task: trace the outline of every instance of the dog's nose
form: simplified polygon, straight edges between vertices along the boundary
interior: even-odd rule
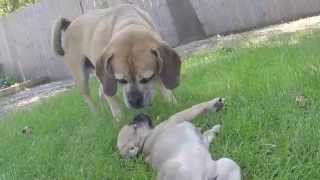
[[[141,93],[136,89],[132,89],[129,93],[128,97],[128,101],[131,107],[132,107],[136,109],[141,108],[143,105],[143,97],[142,93]]]

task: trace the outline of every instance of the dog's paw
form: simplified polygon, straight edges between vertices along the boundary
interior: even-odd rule
[[[209,102],[209,109],[215,112],[217,112],[223,108],[225,104],[225,100],[226,99],[222,98],[218,97],[220,98],[216,98],[210,101]]]
[[[161,93],[162,95],[168,103],[175,105],[177,104],[177,101],[175,96],[173,92],[170,90],[163,88],[161,88]]]
[[[176,105],[177,103],[176,97],[172,94],[167,97],[167,101],[171,104]]]
[[[122,111],[115,111],[117,112],[112,112],[113,116],[113,118],[114,118],[116,122],[120,122],[122,120],[123,116],[121,112]]]
[[[176,105],[177,103],[176,97],[174,95],[171,91],[168,91],[168,92],[164,94],[164,97],[167,102],[171,104]]]

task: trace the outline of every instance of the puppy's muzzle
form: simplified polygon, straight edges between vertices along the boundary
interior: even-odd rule
[[[128,96],[128,102],[131,107],[137,109],[142,108],[144,104],[143,99],[143,95],[142,93],[137,90],[139,89],[133,88],[129,91]]]

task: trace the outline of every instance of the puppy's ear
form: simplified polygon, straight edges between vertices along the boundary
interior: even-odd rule
[[[143,127],[153,128],[153,124],[152,119],[147,115],[143,114],[139,114],[135,116],[133,121],[129,124],[132,125],[134,125],[132,126],[136,129]]]
[[[116,94],[117,88],[117,80],[115,79],[112,67],[111,62],[113,58],[113,55],[106,56],[105,54],[101,56],[101,57],[96,63],[96,74],[101,83],[103,87],[103,92],[108,96],[113,96]]]
[[[158,61],[159,64],[158,69],[159,67],[159,72],[160,78],[162,82],[167,89],[173,89],[177,87],[179,85],[180,79],[181,60],[178,54],[171,48],[167,45],[166,44],[162,44],[156,49],[151,51],[156,57]]]

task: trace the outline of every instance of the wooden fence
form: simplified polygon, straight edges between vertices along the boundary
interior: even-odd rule
[[[62,16],[72,19],[94,8],[102,8],[111,6],[125,2],[135,4],[145,9],[150,13],[163,37],[168,43],[174,46],[196,40],[203,39],[216,34],[222,34],[240,31],[295,19],[320,13],[320,0],[44,0],[31,7],[25,8],[0,19],[0,74],[4,74],[16,77],[20,80],[28,80],[48,77],[52,80],[59,80],[70,78],[70,74],[62,61],[60,57],[55,56],[50,45],[51,29],[53,22],[57,17]]]

